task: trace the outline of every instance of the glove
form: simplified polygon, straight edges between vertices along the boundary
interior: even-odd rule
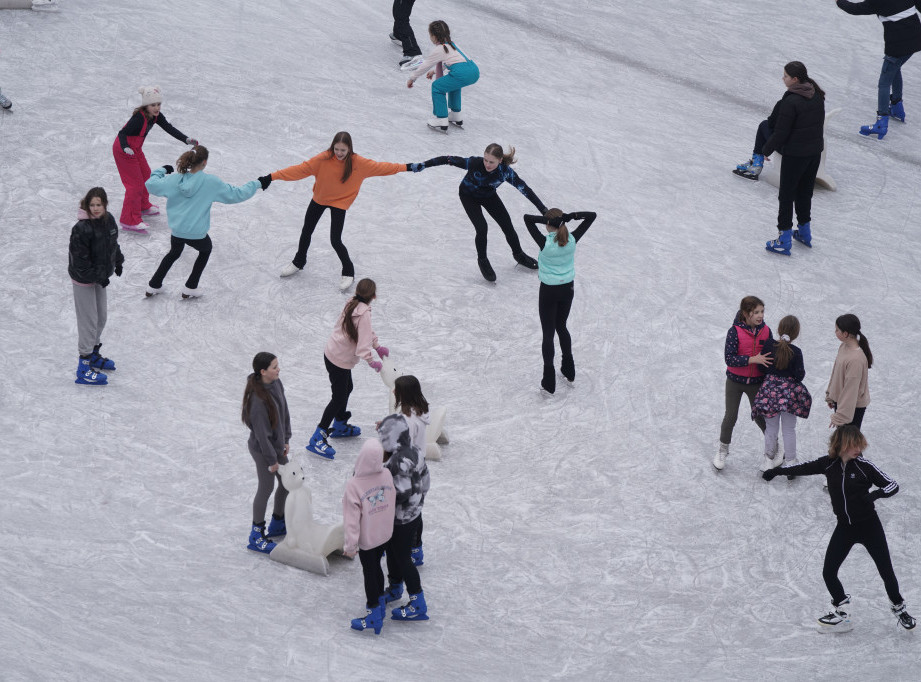
[[[407,170],[411,171],[415,173],[419,172],[425,169],[426,167],[424,162],[418,162],[416,163],[410,163],[406,164],[407,166]]]
[[[108,286],[110,282],[109,278],[106,278],[100,282],[98,283],[104,288]]]
[[[167,175],[173,173],[174,169],[172,165],[167,164],[163,166],[163,167]]]
[[[268,188],[272,181],[271,174],[259,177],[258,180],[260,182],[263,192]]]
[[[134,156],[134,150],[129,147],[124,147],[123,150],[125,154],[129,155]]]
[[[383,364],[379,361],[372,361],[369,363],[372,368],[378,373],[382,370]]]
[[[388,357],[390,353],[388,348],[384,346],[377,346],[376,350],[378,354],[381,358]]]
[[[121,277],[123,273],[123,268],[122,264],[116,264],[115,269],[114,271],[116,276]]]
[[[197,146],[199,145],[199,141],[193,138],[190,137],[186,139],[186,143],[193,146]]]
[[[762,473],[762,478],[767,481],[773,480],[780,472],[780,468],[779,467],[770,469]]]

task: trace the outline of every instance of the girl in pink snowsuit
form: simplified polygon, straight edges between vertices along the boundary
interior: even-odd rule
[[[158,207],[151,204],[145,183],[151,177],[151,171],[142,149],[144,140],[154,124],[158,125],[175,138],[187,144],[197,145],[198,141],[188,137],[170,124],[160,112],[162,97],[159,86],[146,86],[139,88],[142,99],[142,103],[118,134],[113,144],[113,154],[125,191],[125,195],[120,220],[120,227],[124,230],[147,235],[147,226],[142,220],[142,215],[155,215],[159,213]]]

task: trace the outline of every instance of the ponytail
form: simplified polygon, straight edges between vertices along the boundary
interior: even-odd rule
[[[567,227],[562,220],[564,215],[560,208],[550,208],[545,214],[548,224],[553,228],[554,222],[558,223],[555,229],[555,239],[558,246],[565,247],[568,243],[570,234]]]
[[[502,163],[508,166],[515,164],[517,160],[515,157],[515,148],[511,147],[508,153],[504,152],[503,147],[497,143],[491,143],[486,148],[484,154],[488,154],[500,159]]]
[[[838,317],[835,322],[836,326],[839,330],[852,336],[856,339],[859,346],[866,356],[868,369],[872,367],[873,359],[868,342],[864,334],[860,330],[861,325],[858,316],[851,314],[845,314]]]
[[[190,172],[192,168],[196,167],[208,160],[209,154],[208,149],[201,145],[197,145],[190,150],[182,154],[176,162],[176,170],[181,174],[185,174]]]
[[[798,61],[791,61],[785,65],[784,70],[788,76],[795,78],[801,83],[809,83],[813,85],[817,94],[824,98],[826,94],[815,80],[808,76],[807,70],[804,64]]]
[[[795,316],[789,315],[781,319],[777,327],[778,337],[774,352],[774,367],[780,370],[786,369],[790,364],[793,358],[794,354],[791,344],[797,338],[800,330],[800,324],[798,320]]]
[[[341,328],[353,343],[357,343],[358,339],[358,330],[352,317],[352,313],[359,303],[369,304],[376,296],[376,285],[374,281],[368,278],[364,278],[358,282],[354,295],[346,305],[343,311],[343,317]]]
[[[254,371],[248,376],[244,392],[242,404],[242,421],[246,426],[251,428],[251,424],[249,419],[250,405],[254,395],[265,403],[271,427],[273,430],[277,427],[278,419],[277,409],[274,401],[266,389],[261,374],[261,370],[266,370],[276,358],[274,354],[267,352],[259,352],[254,358],[252,364]]]

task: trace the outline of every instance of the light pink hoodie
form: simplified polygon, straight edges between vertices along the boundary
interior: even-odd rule
[[[345,369],[353,369],[362,358],[369,363],[378,358],[371,351],[379,346],[378,339],[371,326],[371,310],[369,305],[359,302],[352,311],[352,315],[358,334],[358,342],[353,342],[342,328],[345,310],[339,316],[332,333],[327,342],[324,352],[326,357],[336,366]]]
[[[376,439],[371,439],[364,442],[356,462],[353,477],[347,482],[343,498],[344,540],[344,551],[352,555],[359,549],[368,550],[383,545],[392,537],[394,522],[396,493],[390,471],[383,466],[383,451],[380,441]]]

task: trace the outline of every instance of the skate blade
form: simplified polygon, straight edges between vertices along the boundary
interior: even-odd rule
[[[446,134],[448,133],[448,126],[434,126],[430,124],[427,124],[427,127],[432,130]]]
[[[758,181],[760,176],[749,173],[745,171],[741,171],[737,169],[733,169],[732,173],[742,178],[747,179],[754,181]]]

